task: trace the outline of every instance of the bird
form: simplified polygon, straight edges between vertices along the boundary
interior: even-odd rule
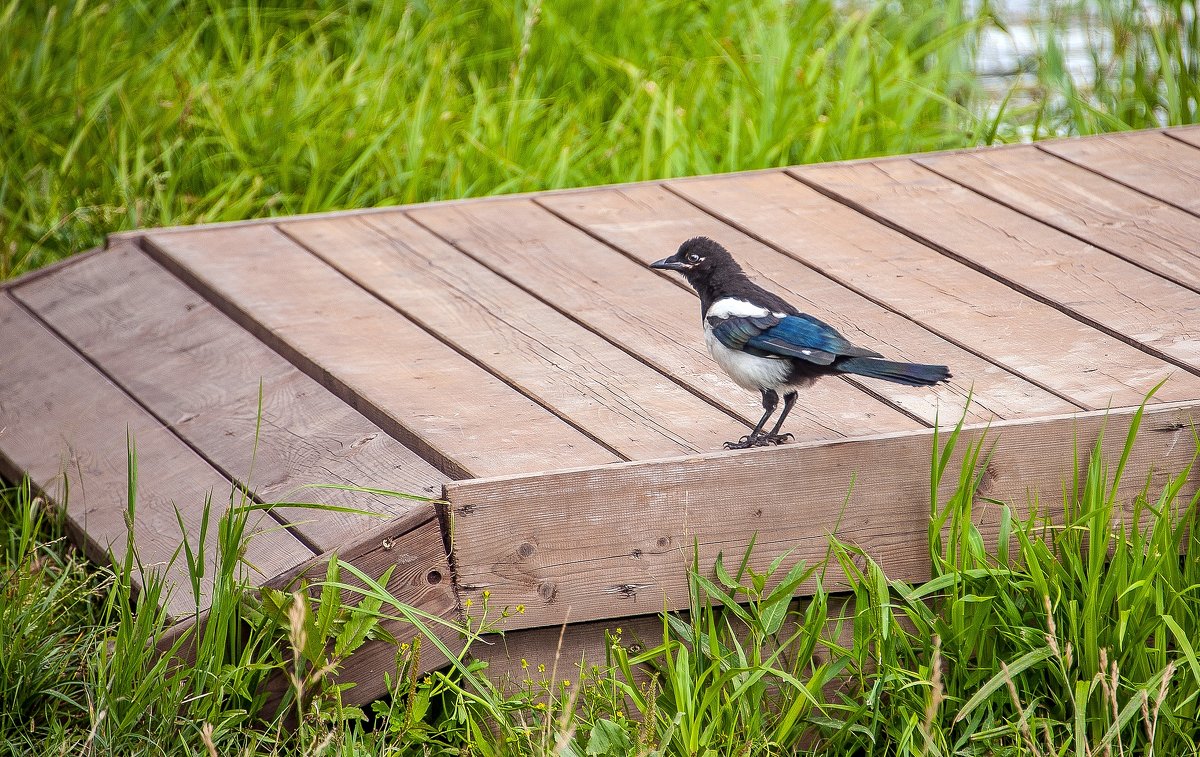
[[[740,387],[761,393],[764,413],[749,435],[723,445],[730,450],[781,444],[795,436],[780,431],[801,390],[825,375],[852,374],[916,387],[934,385],[952,378],[948,366],[894,361],[870,349],[856,346],[830,325],[797,309],[781,297],[753,283],[727,249],[709,237],[699,236],[684,241],[674,255],[651,263],[650,268],[681,273],[699,296],[706,347],[716,363]],[[769,433],[763,430],[779,403],[781,391],[783,395],[783,410]]]

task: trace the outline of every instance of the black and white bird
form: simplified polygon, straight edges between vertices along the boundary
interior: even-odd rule
[[[679,271],[699,294],[706,345],[714,360],[740,387],[761,393],[764,413],[752,432],[738,441],[725,443],[725,448],[738,449],[782,443],[793,435],[779,432],[801,389],[825,375],[853,374],[911,386],[931,386],[952,377],[947,366],[892,361],[871,350],[855,346],[830,325],[800,311],[775,294],[753,283],[725,247],[706,237],[695,237],[684,242],[673,256],[652,263],[650,268]],[[780,391],[783,395],[783,410],[769,433],[762,430],[778,405]]]

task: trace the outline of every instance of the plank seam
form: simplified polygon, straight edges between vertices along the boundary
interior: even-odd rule
[[[287,230],[276,225],[274,229],[312,256],[353,283],[358,288],[447,347],[560,420],[615,456],[621,461],[630,461],[629,457],[608,444],[584,427],[579,425],[539,398],[523,390],[521,386],[489,366],[468,351],[438,333],[423,322],[407,313],[383,298],[343,271],[335,264],[294,236]],[[372,232],[386,238],[378,229],[368,224]]]
[[[809,179],[793,173],[789,170],[787,175],[799,182],[887,227],[892,229],[946,257],[986,276],[1033,300],[1048,306],[1079,322],[1160,360],[1180,368],[1189,373],[1200,376],[1200,368],[1192,366],[1103,324],[1015,281],[970,260],[912,230],[906,228],[859,203]],[[912,163],[922,169],[929,170],[916,161],[909,159]],[[989,202],[990,198],[975,192]],[[1051,228],[1047,223],[1037,221]]]
[[[1200,293],[1200,287],[1178,281],[1124,254],[1049,221],[1038,217],[982,189],[974,187],[949,175],[926,163],[923,158],[915,158],[913,162],[925,169],[946,180],[1019,214],[1130,264],[1171,284],[1176,285],[1194,292]],[[1078,164],[1049,152],[1041,151],[1045,154],[1070,165]],[[1095,175],[1121,186],[1127,186],[1099,172],[1091,171]],[[1147,196],[1143,191],[1138,193]]]
[[[679,379],[658,369],[639,354],[614,341],[604,332],[596,328],[556,305],[516,279],[509,276],[503,271],[491,265],[487,261],[476,256],[410,214],[404,213],[405,217],[459,252],[521,290],[538,301],[559,313],[577,325],[596,335],[649,368],[663,375],[672,382],[743,424],[748,428],[753,425],[748,419]]]
[[[1169,129],[1165,129],[1158,132],[1169,138],[1190,148],[1200,150],[1200,146],[1197,145],[1187,140],[1181,138],[1173,131]]]
[[[1097,409],[1048,386],[1016,369],[1002,363],[971,346],[931,326],[916,319],[888,303],[855,286],[849,281],[814,266],[767,239],[748,227],[738,223],[701,203],[695,201],[668,185],[663,185],[666,189],[697,208],[732,227],[781,254],[792,259],[840,285],[869,301],[909,321],[949,343],[977,357],[1082,410],[1089,411]],[[780,172],[795,180],[797,179],[785,170]],[[855,208],[850,209],[862,213]]]
[[[1046,154],[1057,158],[1147,197],[1194,216],[1200,217],[1200,213],[1174,202],[1167,198],[1154,194],[1143,188],[1137,187],[1099,169],[1047,149],[1041,144],[1034,143],[1033,147]],[[1200,150],[1197,146],[1178,138],[1168,131],[1160,131],[1159,133],[1177,143],[1182,144],[1190,148]]]
[[[11,290],[8,294],[17,306],[45,328],[140,408],[183,444],[251,500],[257,504],[263,505],[268,504],[250,490],[248,486],[207,455],[202,450],[180,434],[174,426],[154,411],[139,398],[133,394],[127,386],[107,371],[89,355],[82,351],[58,329],[44,319],[23,300],[17,291]],[[275,521],[285,528],[290,535],[315,554],[320,554],[320,550],[298,530],[294,530],[291,523],[281,513],[277,513],[273,507],[268,507],[267,512]]]
[[[531,201],[557,218],[640,266],[644,267],[645,263],[616,244],[606,239],[551,207],[543,204],[535,197]],[[846,374],[839,374],[833,377],[839,379],[876,400],[906,416],[923,426],[930,427],[930,423],[914,413],[895,403]],[[694,297],[696,296],[694,290],[677,276],[673,276],[665,272],[655,270],[651,272],[670,282]],[[666,190],[665,183],[659,182],[651,185]],[[714,219],[723,223],[723,219]]]
[[[398,420],[387,414],[313,360],[270,331],[235,303],[222,295],[159,248],[151,235],[140,238],[139,248],[240,326],[299,370],[323,386],[334,395],[441,472],[454,479],[469,479],[475,476],[456,461],[450,459]]]

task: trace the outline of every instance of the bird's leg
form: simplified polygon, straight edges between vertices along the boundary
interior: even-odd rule
[[[780,444],[795,437],[790,433],[779,433],[785,420],[796,401],[798,396],[798,391],[792,390],[785,393],[784,398],[784,404],[780,415],[771,431],[762,437],[765,442],[771,444]]]
[[[726,442],[724,446],[728,449],[743,449],[764,444],[761,432],[766,423],[777,407],[779,396],[773,389],[762,389],[762,402],[765,412],[749,435],[742,437],[738,442]]]

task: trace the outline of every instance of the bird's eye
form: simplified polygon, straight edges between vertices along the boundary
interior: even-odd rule
[[[695,253],[690,253],[692,254],[687,255],[687,261],[693,263],[699,262],[701,258],[699,254]]]

